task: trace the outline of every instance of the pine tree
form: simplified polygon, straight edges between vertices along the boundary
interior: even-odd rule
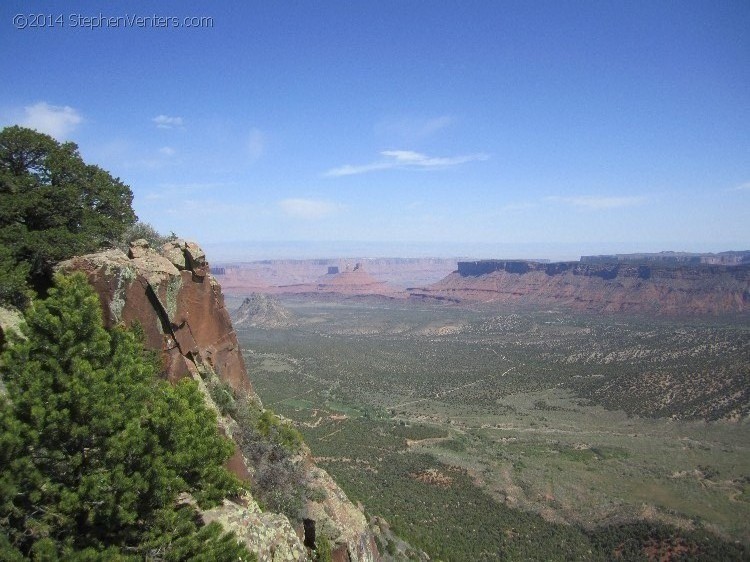
[[[189,492],[204,508],[239,490],[239,482],[222,467],[234,449],[230,441],[218,435],[215,414],[206,408],[200,391],[191,380],[173,386],[157,377],[157,365],[144,354],[142,345],[133,333],[118,328],[109,333],[103,326],[99,300],[82,275],[58,276],[48,299],[34,303],[25,314],[24,340],[14,341],[0,359],[0,373],[9,394],[0,400],[0,551],[48,559],[77,556],[98,558],[148,555],[160,559],[188,559],[193,555],[213,552],[213,560],[248,559],[249,552],[215,526],[199,528],[192,508],[175,506],[180,492]]]

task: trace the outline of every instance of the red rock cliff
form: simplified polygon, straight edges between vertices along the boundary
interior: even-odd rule
[[[178,240],[164,245],[160,253],[148,247],[144,240],[134,243],[127,256],[117,249],[73,258],[59,265],[62,270],[75,270],[84,272],[100,297],[107,328],[121,323],[127,326],[139,323],[143,329],[148,347],[161,351],[166,375],[171,382],[187,376],[202,364],[207,364],[236,391],[247,392],[252,391],[238,343],[219,285],[211,276],[203,251],[194,243]]]
[[[601,312],[621,312],[675,314],[711,314],[740,313],[750,311],[750,265],[727,266],[698,264],[618,263],[594,263],[572,262],[544,263],[516,260],[486,260],[474,262],[458,262],[458,270],[439,282],[422,289],[409,289],[411,297],[450,300],[566,306],[570,308]]]

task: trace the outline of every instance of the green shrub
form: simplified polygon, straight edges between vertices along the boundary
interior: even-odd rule
[[[216,380],[213,380],[208,386],[210,396],[222,415],[228,415],[233,416],[236,412],[236,405],[234,392],[232,388],[228,383]]]
[[[315,562],[332,562],[332,546],[328,538],[324,534],[320,534],[316,539],[315,558]]]
[[[267,409],[262,412],[256,426],[258,432],[263,436],[279,444],[290,452],[295,453],[299,451],[304,441],[302,435],[288,423],[284,423],[272,410]]]
[[[252,479],[253,496],[263,508],[284,514],[294,521],[298,520],[307,492],[302,463],[298,462],[293,456],[300,448],[291,447],[285,442],[290,439],[281,437],[283,425],[297,431],[285,424],[270,410],[261,410],[259,404],[244,398],[237,403],[235,418],[240,428],[233,434],[246,458],[251,460],[255,468]]]

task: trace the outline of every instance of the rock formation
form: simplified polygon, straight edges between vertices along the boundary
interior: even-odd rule
[[[221,287],[211,275],[205,255],[198,245],[181,240],[169,241],[158,251],[149,247],[144,239],[132,243],[128,256],[117,249],[73,258],[58,265],[59,270],[84,272],[100,297],[106,326],[139,324],[144,334],[146,346],[161,353],[165,376],[172,382],[190,376],[199,383],[209,404],[215,409],[205,382],[217,380],[230,386],[236,395],[260,402],[251,385],[229,314],[225,307]],[[326,483],[326,498],[319,502],[308,500],[299,522],[290,521],[285,515],[262,512],[251,496],[225,501],[224,505],[203,513],[204,521],[218,520],[237,533],[262,562],[302,561],[310,559],[310,552],[305,547],[301,521],[303,517],[315,522],[333,541],[335,559],[344,562],[370,562],[380,559],[372,534],[362,512],[349,502],[344,494],[325,472],[313,464],[308,451],[305,447],[299,461],[304,464],[306,476]],[[255,469],[238,450],[227,465],[239,478],[248,479]],[[238,425],[230,416],[219,416],[219,429],[230,438]]]
[[[197,374],[197,367],[205,365],[211,368],[237,392],[248,392],[252,390],[239,347],[218,283],[208,274],[209,268],[202,251],[195,243],[180,241],[168,242],[159,252],[149,247],[145,240],[139,240],[132,245],[127,256],[117,249],[76,257],[60,264],[59,269],[66,271],[83,271],[98,294],[103,308],[105,325],[111,327],[121,323],[129,327],[137,322],[142,327],[148,347],[161,352],[166,374],[170,381]]]
[[[484,260],[472,262],[459,262],[457,270],[439,282],[425,288],[409,289],[412,298],[447,300],[452,301],[561,305],[576,309],[603,312],[626,312],[672,314],[714,314],[746,312],[750,310],[750,264],[737,266],[617,262],[568,262],[546,263],[518,260]]]
[[[293,324],[292,316],[291,312],[282,305],[276,298],[260,293],[254,293],[245,299],[239,308],[231,314],[235,327],[247,327],[258,326],[268,328],[274,328],[287,327]]]
[[[315,282],[295,285],[281,285],[267,291],[274,294],[315,294],[329,296],[358,297],[369,296],[391,297],[404,296],[402,292],[375,278],[366,271],[361,263],[356,263],[353,269],[348,267],[343,271],[332,273],[329,267],[329,273],[317,278]]]
[[[657,253],[643,253],[581,256],[581,262],[597,263],[612,262],[646,263],[651,264],[684,265],[709,264],[714,265],[737,265],[750,263],[750,251],[729,251],[717,253],[698,253],[665,251]]]
[[[435,258],[351,258],[345,259],[338,258],[324,259],[284,260],[265,260],[241,263],[222,263],[215,271],[225,294],[246,296],[253,292],[273,292],[278,287],[316,284],[340,273],[345,272],[348,264],[360,263],[362,268],[379,281],[399,290],[409,287],[429,285],[442,279],[456,268],[457,259]]]

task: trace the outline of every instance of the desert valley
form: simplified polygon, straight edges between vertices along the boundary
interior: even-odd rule
[[[265,405],[290,420],[304,436],[317,462],[334,476],[353,501],[360,503],[376,529],[381,553],[428,559],[493,559],[499,551],[515,559],[539,559],[562,547],[567,559],[647,558],[738,556],[750,536],[750,443],[746,424],[750,408],[750,253],[737,252],[715,255],[662,254],[585,257],[578,262],[418,259],[285,260],[216,265],[213,270],[224,288],[251,378]],[[407,547],[384,529],[409,542]]]

